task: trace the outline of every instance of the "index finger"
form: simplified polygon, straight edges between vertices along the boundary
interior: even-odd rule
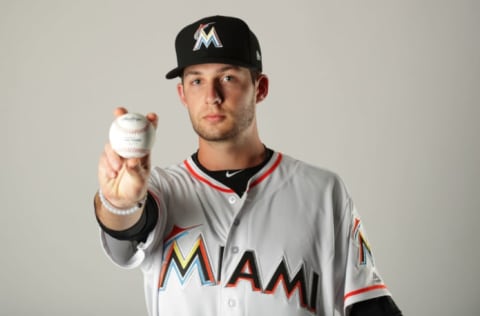
[[[116,108],[115,108],[114,112],[114,116],[117,117],[125,114],[128,113],[127,109],[123,107],[118,107]]]
[[[147,114],[146,117],[153,125],[155,128],[156,129],[158,125],[158,117],[156,113],[151,112]]]

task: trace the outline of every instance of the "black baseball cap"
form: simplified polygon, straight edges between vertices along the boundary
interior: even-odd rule
[[[178,66],[166,74],[166,79],[172,79],[182,75],[184,68],[191,65],[210,63],[222,63],[240,66],[255,70],[262,71],[262,62],[260,46],[256,37],[245,22],[239,18],[218,15],[204,18],[203,18],[185,27],[180,31],[175,40],[175,47]]]

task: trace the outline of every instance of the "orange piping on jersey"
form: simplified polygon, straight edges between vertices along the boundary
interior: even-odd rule
[[[234,193],[234,191],[230,189],[225,188],[214,184],[197,173],[195,171],[189,164],[187,160],[185,160],[184,163],[189,172],[196,178],[200,181],[203,182],[219,191],[227,193]]]
[[[200,181],[214,188],[215,189],[225,193],[234,193],[234,191],[233,190],[216,185],[196,172],[188,162],[187,160],[184,160],[184,163],[188,171],[196,178]],[[258,184],[266,178],[277,168],[280,163],[282,159],[282,155],[280,152],[277,158],[277,159],[271,168],[267,170],[264,174],[254,181],[251,184],[248,189],[249,190]]]
[[[356,218],[355,217],[354,223],[354,227],[352,233],[354,234],[357,230],[358,227],[360,223],[360,219]]]
[[[282,155],[283,154],[279,153],[277,159],[271,168],[267,170],[264,174],[254,181],[251,184],[248,189],[250,190],[252,188],[258,184],[266,178],[277,168],[280,163],[282,159]]]
[[[348,293],[344,296],[344,300],[348,299],[349,297],[375,290],[384,289],[388,288],[383,284],[378,284],[380,285],[375,285],[368,287],[356,290]]]

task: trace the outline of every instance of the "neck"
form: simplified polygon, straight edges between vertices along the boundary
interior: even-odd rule
[[[265,157],[266,148],[260,140],[257,138],[253,141],[233,144],[229,142],[210,142],[200,139],[198,154],[198,159],[201,164],[210,171],[227,170],[243,169],[255,166],[261,164]]]

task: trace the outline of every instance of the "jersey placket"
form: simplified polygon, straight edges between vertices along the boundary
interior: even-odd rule
[[[236,266],[243,252],[241,238],[242,231],[246,234],[246,230],[241,228],[242,222],[241,217],[246,201],[247,193],[240,197],[234,193],[230,193],[225,195],[230,206],[230,210],[233,215],[233,220],[230,226],[225,244],[222,262],[222,276],[220,294],[219,315],[229,315],[233,316],[240,315],[244,315],[244,299],[235,287],[229,287],[228,283],[232,267]]]

